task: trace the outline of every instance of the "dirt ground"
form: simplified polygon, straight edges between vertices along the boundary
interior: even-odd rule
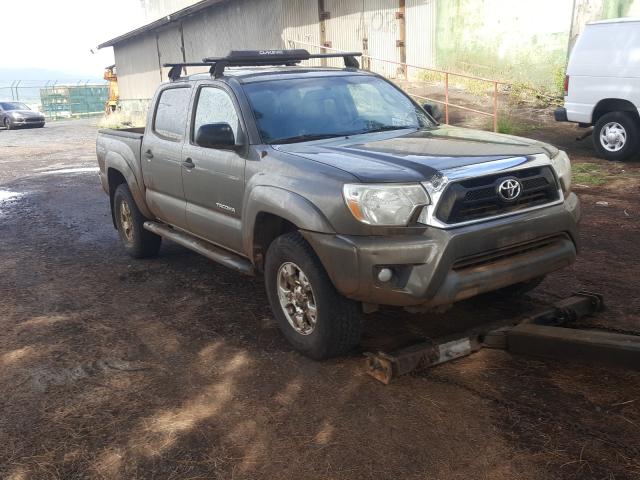
[[[0,132],[0,478],[5,479],[517,479],[640,479],[640,372],[515,356],[487,349],[469,358],[401,378],[386,387],[365,375],[362,354],[318,364],[293,352],[276,330],[261,281],[232,272],[168,241],[157,259],[133,261],[124,254],[110,220],[107,199],[100,186],[95,167],[95,121],[52,122],[43,129]],[[528,298],[506,302],[482,298],[463,302],[443,314],[412,315],[389,309],[368,318],[365,344],[405,332],[432,337],[461,330],[480,323],[511,319],[580,289],[603,293],[608,307],[598,321],[627,328],[640,328],[640,163],[619,164],[595,160],[589,139],[577,142],[578,128],[555,124],[541,115],[525,134],[555,143],[568,151],[578,171],[575,186],[584,207],[581,256],[573,267],[549,276]]]

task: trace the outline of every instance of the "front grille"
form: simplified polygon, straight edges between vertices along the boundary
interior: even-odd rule
[[[476,220],[519,211],[553,202],[559,199],[558,187],[552,169],[547,166],[543,166],[510,172],[503,172],[453,183],[448,186],[440,201],[436,216],[441,221],[447,224],[453,224]],[[497,193],[497,189],[501,182],[509,178],[517,178],[522,185],[522,191],[520,197],[515,201],[511,202],[503,200]]]
[[[530,241],[496,249],[465,257],[459,259],[454,263],[453,268],[455,270],[478,267],[499,261],[508,258],[533,252],[565,240],[568,238],[565,234],[540,238]]]

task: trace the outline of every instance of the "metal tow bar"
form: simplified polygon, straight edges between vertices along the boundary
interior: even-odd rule
[[[418,369],[424,369],[472,354],[484,347],[504,349],[514,354],[530,355],[611,364],[640,370],[640,332],[623,331],[595,324],[591,325],[576,322],[581,318],[601,311],[604,307],[602,296],[591,292],[578,292],[573,295],[556,303],[551,307],[537,312],[514,325],[487,331],[477,331],[458,338],[447,337],[418,343],[390,352],[365,353],[367,373],[384,384],[389,384],[392,379]]]

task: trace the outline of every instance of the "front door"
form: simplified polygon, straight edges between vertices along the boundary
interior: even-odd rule
[[[143,139],[141,158],[142,169],[146,188],[146,200],[151,211],[160,219],[168,223],[186,229],[186,204],[182,179],[182,152],[186,131],[186,127],[191,91],[189,86],[166,88],[159,94],[150,128],[146,129]]]
[[[238,252],[242,251],[241,226],[241,215],[244,191],[245,155],[246,146],[241,150],[210,148],[205,148],[197,145],[195,139],[201,125],[216,123],[226,123],[231,126],[237,143],[243,143],[244,136],[242,124],[236,103],[230,93],[217,86],[201,86],[196,96],[190,131],[190,141],[186,142],[182,154],[183,181],[186,200],[186,217],[189,231],[203,238]]]

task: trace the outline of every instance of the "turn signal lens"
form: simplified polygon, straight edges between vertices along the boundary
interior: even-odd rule
[[[571,168],[571,164],[569,159],[567,155],[564,151],[560,151],[551,159],[552,165],[558,177],[562,189],[564,194],[567,195],[571,190],[572,173]]]

